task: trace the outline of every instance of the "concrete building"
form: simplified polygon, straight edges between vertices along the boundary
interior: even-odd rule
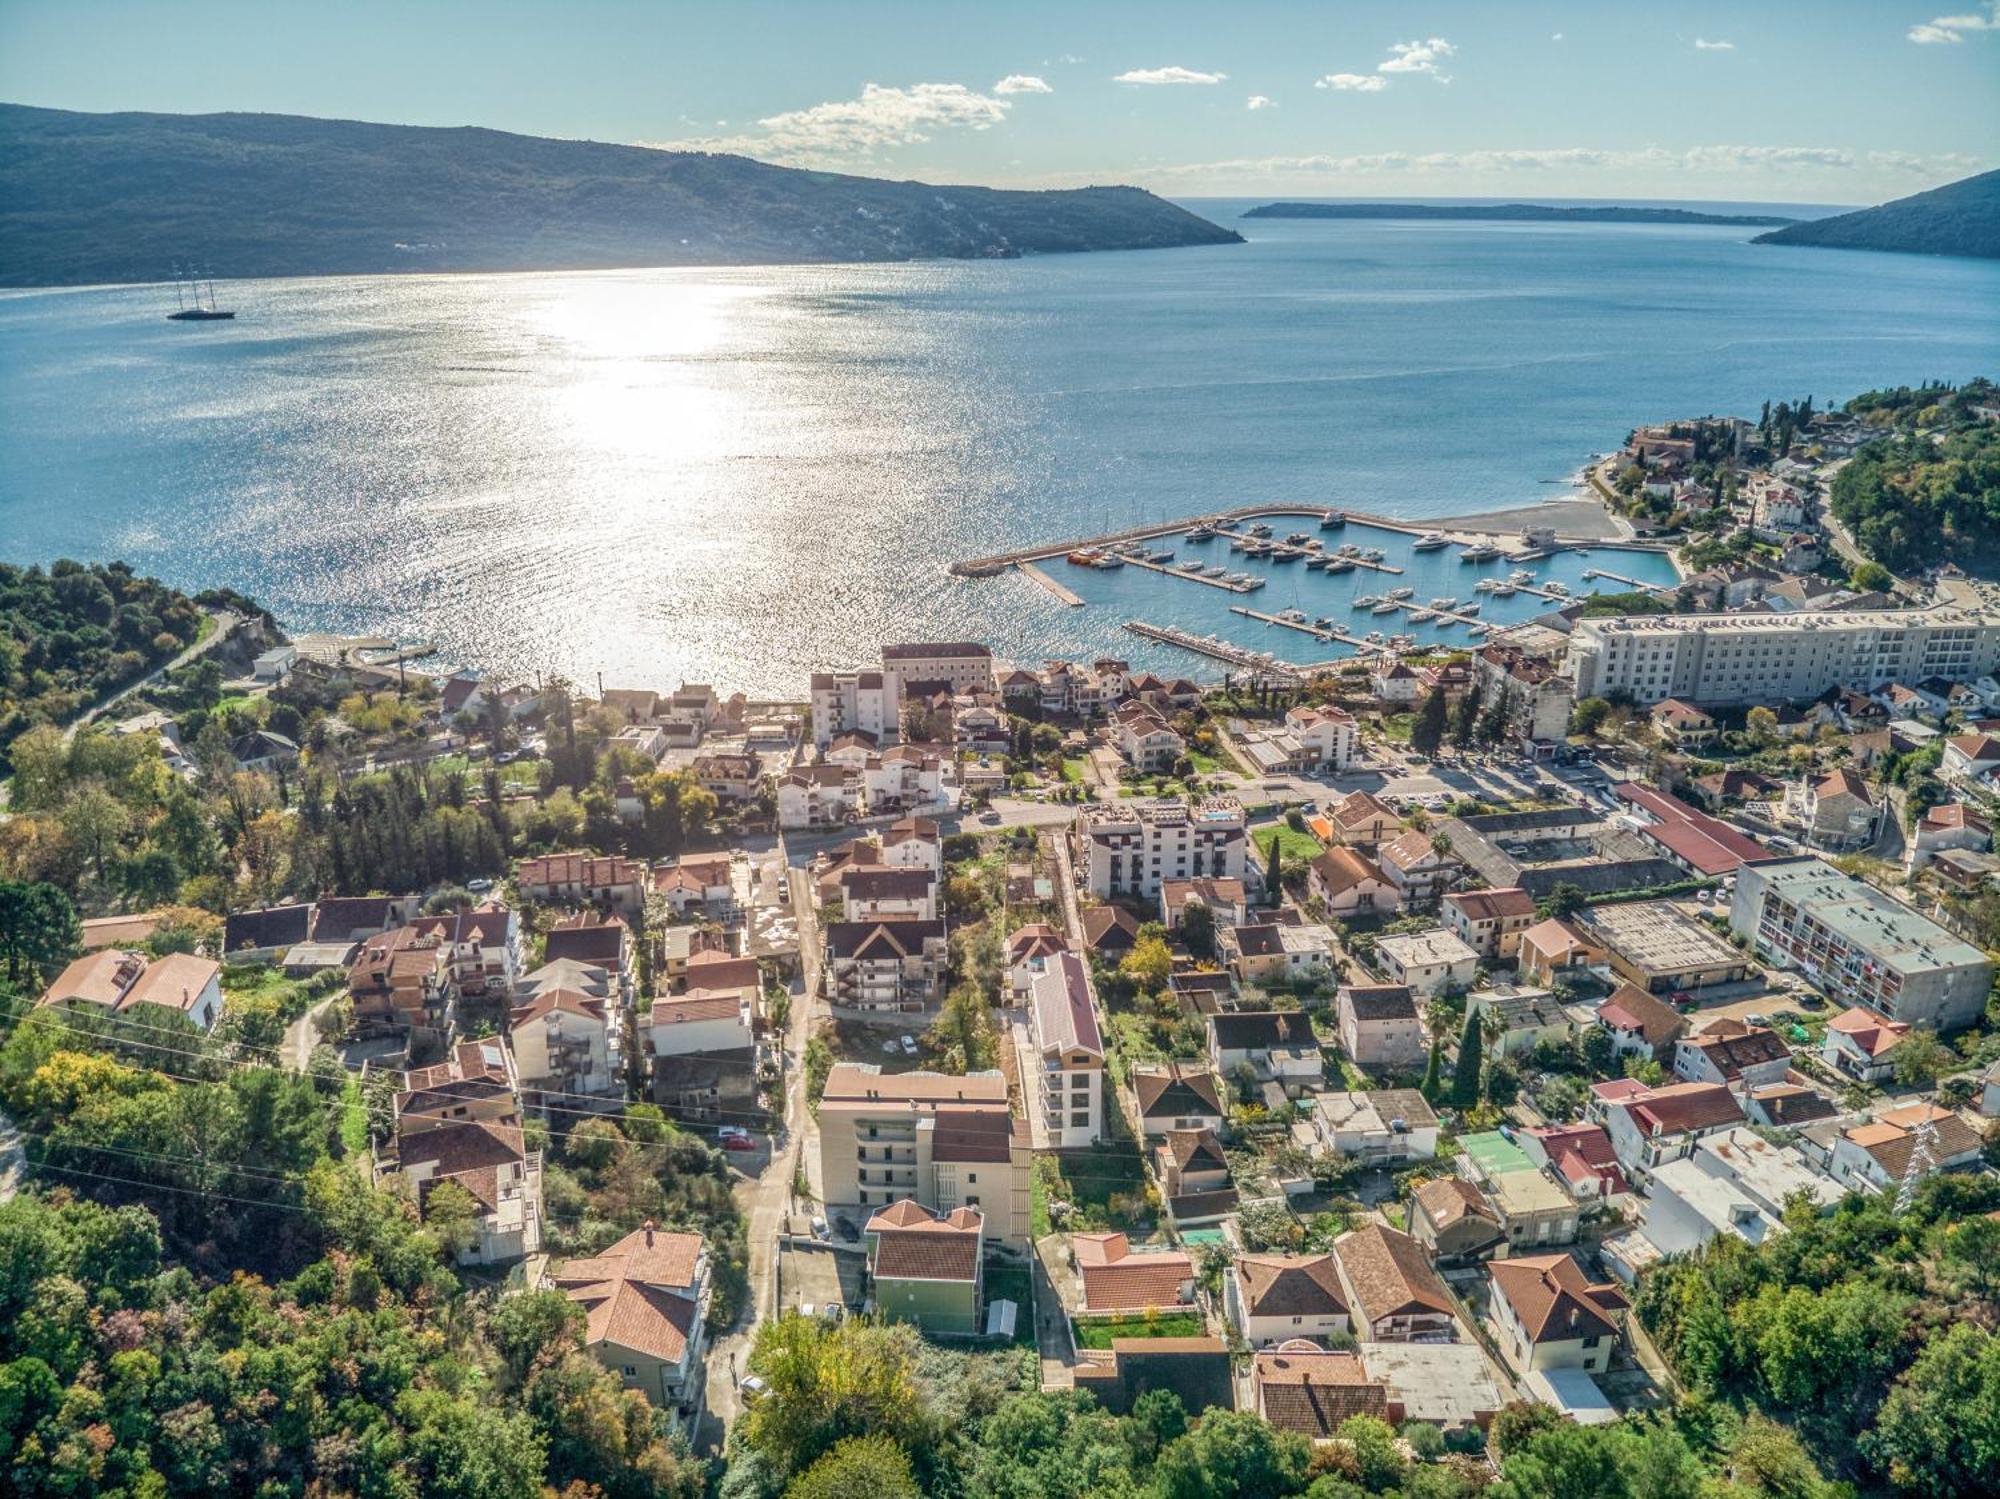
[[[1822,613],[1653,615],[1578,619],[1572,634],[1568,663],[1577,698],[1625,693],[1643,707],[1673,696],[1701,707],[1805,701],[1831,689],[1937,676],[1964,681],[2000,670],[2000,612],[1950,605],[1929,609]]]
[[[1498,1213],[1474,1184],[1460,1176],[1448,1176],[1424,1181],[1411,1192],[1408,1213],[1409,1232],[1438,1263],[1461,1262],[1481,1257],[1506,1241]]]
[[[1837,767],[1816,778],[1804,778],[1788,786],[1784,802],[1786,813],[1797,821],[1807,845],[1833,852],[1850,852],[1874,845],[1885,810],[1870,796],[1866,781],[1851,768]]]
[[[877,747],[895,742],[900,733],[901,697],[895,678],[877,670],[812,674],[810,681],[814,745],[824,752],[839,736],[856,732],[870,736]]]
[[[1079,811],[1073,832],[1077,858],[1077,876],[1083,889],[1103,900],[1119,895],[1156,899],[1165,881],[1209,878],[1242,880],[1245,871],[1246,821],[1241,803],[1225,796],[1191,804],[1184,799],[1167,798],[1088,804]]]
[[[1775,967],[1798,970],[1838,1004],[1860,1004],[1890,1019],[1948,1031],[1972,1023],[1982,1014],[1993,976],[1993,964],[1985,954],[1872,886],[1849,877],[1812,857],[1747,862],[1740,869],[1731,912],[1731,931],[1752,943],[1757,956]]]
[[[875,1310],[887,1320],[912,1322],[927,1334],[966,1337],[981,1331],[984,1217],[975,1209],[963,1206],[937,1217],[913,1200],[902,1199],[870,1217],[863,1230]]]
[[[1787,1203],[1800,1193],[1826,1210],[1845,1194],[1834,1181],[1811,1166],[1795,1147],[1771,1143],[1750,1128],[1738,1126],[1701,1140],[1688,1157],[1663,1163],[1654,1170],[1644,1224],[1645,1237],[1663,1254],[1689,1253],[1720,1236],[1731,1235],[1755,1247],[1782,1230]]]
[[[1536,899],[1519,886],[1449,893],[1443,896],[1440,909],[1443,925],[1485,960],[1510,961],[1517,955],[1521,933],[1538,921]]]
[[[1575,1027],[1567,1011],[1550,990],[1506,985],[1478,991],[1467,997],[1467,1014],[1484,1018],[1491,1016],[1499,1033],[1486,1043],[1490,1055],[1499,1058],[1530,1054],[1540,1045],[1566,1045],[1572,1037]]]
[[[1935,1171],[1977,1166],[1982,1150],[1981,1136],[1956,1113],[1926,1100],[1880,1111],[1873,1120],[1850,1126],[1833,1139],[1827,1170],[1841,1186],[1861,1191],[1895,1192],[1913,1171],[1920,1176]],[[1928,1162],[1919,1159],[1920,1150]]]
[[[1327,848],[1309,862],[1306,870],[1309,897],[1319,900],[1328,916],[1340,916],[1373,911],[1394,911],[1400,903],[1400,893],[1371,859],[1353,847],[1336,845]]]
[[[908,696],[914,686],[942,685],[952,693],[990,693],[996,690],[995,664],[990,647],[972,642],[923,642],[886,645],[882,652],[882,676],[896,683],[898,697]]]
[[[1912,1030],[1908,1024],[1884,1019],[1863,1007],[1853,1006],[1829,1021],[1821,1048],[1821,1058],[1840,1072],[1861,1082],[1878,1083],[1891,1078],[1894,1072],[1894,1049]]]
[[[1301,1012],[1237,1011],[1207,1016],[1208,1062],[1215,1075],[1226,1078],[1240,1065],[1248,1065],[1259,1083],[1274,1083],[1293,1099],[1319,1082],[1324,1074],[1321,1054],[1308,1018]]]
[[[1344,1423],[1360,1415],[1386,1423],[1392,1412],[1387,1382],[1370,1374],[1359,1352],[1327,1349],[1302,1336],[1252,1356],[1250,1376],[1253,1410],[1276,1431],[1291,1433],[1315,1444],[1334,1444]]]
[[[658,1231],[650,1221],[596,1255],[560,1263],[547,1273],[544,1283],[578,1305],[584,1312],[583,1343],[587,1353],[650,1403],[683,1419],[694,1415],[702,1401],[711,1277],[705,1243],[699,1235]]]
[[[1344,771],[1352,766],[1357,738],[1357,727],[1353,715],[1336,706],[1300,706],[1288,709],[1285,720],[1287,731],[1305,748],[1307,762],[1313,768],[1335,772]]]
[[[1575,697],[1569,676],[1554,662],[1513,646],[1488,644],[1475,658],[1478,679],[1485,701],[1504,701],[1507,731],[1513,740],[1531,753],[1543,753],[1563,741],[1568,733]]]
[[[1040,1063],[1039,1094],[1050,1143],[1060,1149],[1089,1148],[1104,1140],[1105,1049],[1102,1041],[1087,966],[1076,954],[1066,951],[1053,956],[1031,987],[1029,1009],[1031,1034]]]
[[[1378,1224],[1353,1231],[1336,1241],[1333,1251],[1340,1268],[1358,1338],[1386,1342],[1453,1338],[1457,1329],[1452,1299],[1415,1238]]]
[[[1711,986],[1742,981],[1752,971],[1743,953],[1700,921],[1683,914],[1672,900],[1603,904],[1582,914],[1579,924],[1605,952],[1608,963],[1621,979],[1651,994],[1694,993]]]
[[[568,989],[550,987],[510,1011],[508,1036],[522,1083],[539,1090],[595,1096],[624,1096],[622,1024],[607,999]]]
[[[211,1030],[222,1014],[221,967],[214,960],[177,952],[153,960],[135,952],[107,947],[91,952],[69,964],[48,987],[38,1004],[45,1006],[69,1005],[132,1017],[141,1006],[158,1006],[185,1016],[203,1034]]]
[[[1392,982],[1406,986],[1415,994],[1428,999],[1450,985],[1463,989],[1471,984],[1478,969],[1478,954],[1461,939],[1441,927],[1423,932],[1385,936],[1377,939],[1377,965]]]
[[[830,1070],[819,1113],[821,1195],[830,1212],[854,1205],[867,1213],[906,1197],[939,1214],[968,1206],[981,1212],[988,1241],[1024,1249],[1029,1231],[1031,1146],[1025,1122],[1010,1113],[1006,1080],[998,1071],[957,1077],[920,1071],[889,1076],[870,1064],[838,1063]]]
[[[1439,1126],[1438,1115],[1418,1090],[1405,1088],[1357,1092],[1323,1092],[1314,1096],[1312,1130],[1323,1149],[1361,1162],[1366,1167],[1393,1166],[1436,1158]]]
[[[1361,1067],[1400,1069],[1423,1066],[1427,1050],[1425,1028],[1412,992],[1406,985],[1342,985],[1337,992],[1336,1006],[1341,1044],[1349,1059]]]
[[[1492,1285],[1492,1315],[1502,1348],[1519,1374],[1548,1369],[1580,1369],[1590,1374],[1607,1371],[1622,1334],[1623,1318],[1630,1304],[1624,1293],[1610,1283],[1592,1283],[1572,1256],[1565,1253],[1522,1257],[1490,1262],[1488,1270]]]
[[[1132,1080],[1139,1107],[1141,1130],[1146,1139],[1156,1139],[1176,1130],[1220,1130],[1227,1116],[1215,1075],[1203,1064],[1172,1062],[1159,1066],[1134,1068]]]
[[[1593,1085],[1593,1114],[1599,1114],[1620,1164],[1634,1181],[1645,1183],[1660,1163],[1689,1156],[1701,1138],[1743,1124],[1745,1116],[1741,1104],[1729,1088],[1719,1083],[1679,1083],[1652,1089],[1628,1079]]]
[[[1337,1264],[1330,1252],[1317,1255],[1251,1254],[1237,1255],[1224,1277],[1224,1314],[1251,1348],[1261,1348],[1296,1338],[1322,1338],[1351,1331],[1351,1319]]]
[[[1721,1083],[1740,1093],[1783,1081],[1790,1069],[1792,1055],[1785,1043],[1771,1028],[1750,1026],[1725,1016],[1706,1025],[1700,1032],[1680,1039],[1674,1051],[1674,1074],[1684,1081]]]
[[[926,921],[844,921],[824,926],[825,958],[824,978],[829,1002],[840,1009],[919,1014],[941,998],[942,979],[948,962],[948,944],[943,920]]]

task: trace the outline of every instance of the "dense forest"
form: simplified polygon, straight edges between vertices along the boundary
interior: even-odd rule
[[[1958,256],[2000,257],[2000,171],[1991,171],[1871,208],[1793,224],[1760,236],[1754,242]]]
[[[1922,1185],[1908,1213],[1897,1214],[1892,1198],[1850,1196],[1829,1215],[1802,1204],[1787,1213],[1787,1232],[1753,1248],[1729,1235],[1654,1270],[1643,1280],[1636,1311],[1699,1404],[1759,1410],[1785,1420],[1829,1470],[1858,1479],[1866,1488],[1915,1496],[2000,1494],[2000,1273],[2000,1186],[1990,1177],[1934,1176]]]
[[[1972,407],[2000,403],[2000,394],[1989,381],[1980,380],[1959,388],[1932,386],[1870,392],[1848,403],[1849,412],[1895,428],[1894,435],[1865,446],[1835,477],[1831,487],[1831,510],[1869,556],[1897,572],[1927,568],[1950,558],[1969,570],[1986,570],[2000,564],[2000,424],[1978,418]]]
[[[47,568],[0,565],[0,774],[7,770],[7,749],[20,734],[40,723],[64,723],[113,689],[137,679],[197,641],[204,618],[195,601],[152,578],[138,576],[125,563],[91,564],[60,560]]]
[[[532,137],[474,128],[439,129],[261,114],[90,114],[0,104],[0,285],[44,285],[157,280],[192,255],[223,277],[1006,257],[1025,254],[1236,243],[1240,236],[1135,187],[1019,191],[892,181],[774,166],[737,156]]]

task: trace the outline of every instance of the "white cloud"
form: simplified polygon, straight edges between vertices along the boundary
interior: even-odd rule
[[[2000,0],[1996,0],[1985,14],[1963,14],[1934,17],[1931,21],[1912,26],[1906,34],[1910,41],[1924,45],[1961,43],[1966,33],[2000,30]]]
[[[1225,81],[1228,75],[1220,72],[1202,72],[1178,66],[1168,66],[1159,68],[1129,70],[1114,77],[1115,82],[1142,85],[1212,85]]]
[[[1012,105],[1009,100],[980,93],[961,84],[921,83],[904,88],[868,83],[858,98],[823,103],[758,119],[758,132],[657,143],[669,149],[740,153],[783,163],[809,164],[870,159],[880,151],[928,142],[936,131],[957,129],[984,130],[1004,122]]]
[[[1439,71],[1438,64],[1456,54],[1456,46],[1445,39],[1434,37],[1427,40],[1395,43],[1390,46],[1391,56],[1378,64],[1377,72],[1387,74],[1413,73],[1429,75],[1441,81],[1448,81]]]
[[[1564,33],[1558,32],[1552,35],[1551,40],[1555,42],[1560,42],[1564,40]]]
[[[1713,41],[1697,37],[1693,44],[1696,50],[1707,51],[1729,51],[1735,49],[1733,43],[1726,40],[1717,40]]]
[[[1044,94],[1053,93],[1053,88],[1039,76],[1014,74],[1003,78],[994,85],[993,91],[997,96],[1021,93]]]
[[[1246,108],[1251,111],[1259,111],[1277,108],[1276,102],[1267,96],[1259,94],[1253,94],[1247,99]]]
[[[1315,82],[1315,88],[1339,91],[1380,92],[1389,87],[1389,80],[1379,76],[1349,73],[1328,74]]]

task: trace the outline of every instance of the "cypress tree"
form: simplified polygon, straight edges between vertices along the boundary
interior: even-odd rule
[[[1420,708],[1411,732],[1411,745],[1418,753],[1427,757],[1435,755],[1443,739],[1447,720],[1447,707],[1444,690],[1440,687],[1433,689]]]
[[[1478,1101],[1483,1059],[1483,1034],[1477,1014],[1469,1012],[1465,1022],[1454,1073],[1453,1100],[1459,1107],[1468,1107]]]
[[[1427,1101],[1434,1104],[1438,1101],[1441,1079],[1441,1066],[1442,1044],[1441,1039],[1434,1038],[1430,1047],[1427,1066],[1419,1091]]]
[[[1282,847],[1280,833],[1274,831],[1269,847],[1267,862],[1267,892],[1272,901],[1277,902],[1282,899],[1281,879],[1282,875]]]

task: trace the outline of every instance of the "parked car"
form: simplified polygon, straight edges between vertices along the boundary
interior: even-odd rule
[[[906,1056],[913,1057],[917,1056],[919,1051],[918,1044],[913,1036],[906,1034],[900,1037],[900,1045],[903,1052]]]
[[[815,1239],[824,1242],[831,1239],[831,1231],[825,1216],[814,1215],[811,1221],[811,1233]]]
[[[881,1048],[884,1053],[892,1056],[898,1053],[899,1047],[895,1038],[883,1040]]]
[[[1761,1012],[1749,1012],[1744,1017],[1746,1024],[1757,1027],[1764,1027],[1769,1025],[1769,1018]]]
[[[466,889],[471,893],[483,893],[493,889],[494,883],[490,878],[477,878],[467,882]]]
[[[977,820],[982,824],[997,825],[1003,820],[1000,812],[996,809],[988,808],[980,813]]]
[[[845,1242],[857,1242],[861,1236],[860,1231],[850,1219],[843,1216],[835,1219],[833,1223],[834,1230],[840,1239]]]
[[[762,1396],[768,1389],[766,1382],[759,1376],[753,1374],[745,1377],[738,1383],[738,1389],[747,1402]]]

